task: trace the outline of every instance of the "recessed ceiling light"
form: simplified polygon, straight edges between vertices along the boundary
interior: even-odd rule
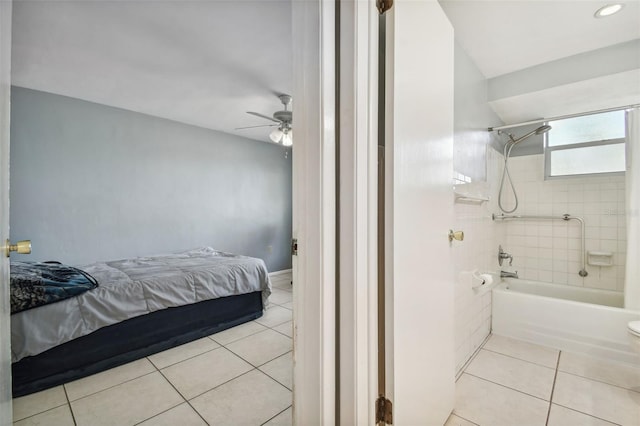
[[[612,15],[618,12],[623,8],[623,4],[617,3],[616,4],[612,4],[606,5],[600,8],[595,12],[594,17],[599,18],[607,17]]]

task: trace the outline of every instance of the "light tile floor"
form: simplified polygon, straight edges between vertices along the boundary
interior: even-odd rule
[[[233,328],[67,384],[13,400],[14,425],[79,426],[124,425],[230,425],[237,426],[270,425],[292,425],[292,313],[291,308],[292,296],[291,273],[271,277],[273,289],[269,308],[260,319]]]
[[[445,426],[610,426],[614,425],[631,426],[640,426],[640,365],[636,366],[607,361],[583,355],[574,354],[495,335],[491,336],[467,366],[457,382],[455,408]]]

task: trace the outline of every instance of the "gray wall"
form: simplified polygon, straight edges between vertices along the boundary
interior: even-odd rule
[[[290,249],[292,211],[291,200],[291,149],[102,105],[14,86],[12,93],[11,128],[11,231],[13,240],[32,239],[33,255],[19,258],[33,260],[57,260],[72,264],[170,252],[205,246],[264,259],[270,271],[291,268]]]
[[[461,173],[477,181],[486,180],[486,161],[478,161],[485,158],[486,149],[489,144],[501,152],[503,143],[495,132],[489,133],[486,128],[503,124],[499,117],[493,112],[488,102],[488,81],[480,71],[458,42],[456,41],[454,48],[455,75],[454,84],[454,155],[453,159],[454,171]]]

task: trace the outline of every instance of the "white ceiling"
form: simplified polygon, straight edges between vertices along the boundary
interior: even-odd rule
[[[12,84],[109,105],[260,140],[268,141],[269,128],[234,131],[236,127],[269,124],[267,120],[246,114],[248,110],[270,115],[283,107],[275,94],[292,92],[291,2],[271,0],[145,1],[18,1],[14,3],[13,25]]]
[[[597,19],[592,15],[600,7],[613,2],[612,0],[510,0],[504,1],[482,0],[438,0],[454,27],[456,38],[484,75],[489,78],[581,53],[640,38],[640,0],[621,0],[626,6],[618,14],[605,18]]]
[[[268,141],[269,128],[233,130],[237,127],[267,124],[266,120],[245,113],[252,110],[269,115],[282,107],[275,94],[292,92],[292,65],[291,0],[217,0],[117,1],[83,0],[68,1],[16,0],[14,4],[12,80],[14,85],[65,95],[261,140]],[[457,39],[485,76],[489,78],[580,53],[640,38],[640,0],[627,0],[621,13],[605,19],[592,18],[595,10],[609,1],[568,0],[439,0],[455,29]],[[517,111],[518,117],[534,118],[550,115],[544,108],[533,111],[529,98],[492,105],[506,123],[515,120],[508,112]],[[558,99],[557,93],[545,93],[545,103],[551,105]],[[591,93],[588,86],[577,95],[584,97]],[[574,103],[567,110],[583,108]],[[545,105],[538,99],[536,105]]]

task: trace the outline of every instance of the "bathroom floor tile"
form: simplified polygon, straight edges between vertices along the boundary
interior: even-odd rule
[[[192,400],[191,404],[210,425],[261,425],[274,417],[291,405],[291,392],[277,382],[258,370],[253,370]]]
[[[558,371],[553,398],[553,403],[618,424],[631,426],[639,424],[640,414],[640,393],[592,380]]]
[[[206,422],[198,415],[188,403],[184,403],[145,421],[139,424],[142,426],[173,426],[177,425],[184,426],[207,426]]]
[[[558,361],[559,351],[554,349],[522,341],[493,334],[482,348],[499,353],[555,369]]]
[[[254,366],[259,366],[272,360],[292,350],[292,339],[272,330],[265,330],[232,343],[226,346],[230,350]]]
[[[161,369],[176,363],[217,348],[221,345],[206,337],[201,339],[190,342],[149,356],[149,360],[154,364],[156,368]]]
[[[554,404],[552,404],[549,417],[548,426],[615,426],[615,424],[573,410]]]
[[[467,374],[463,374],[456,384],[456,396],[454,414],[479,425],[498,426],[544,426],[546,421],[549,403],[539,399]]]
[[[162,373],[179,392],[187,399],[191,399],[232,379],[245,373],[253,368],[251,365],[225,348],[219,348],[197,356],[173,365],[161,370]]]
[[[464,419],[459,417],[454,414],[451,414],[448,419],[444,425],[445,426],[478,426],[477,424]]]
[[[13,426],[74,426],[75,424],[68,404],[66,404],[61,406],[25,419],[15,422]]]
[[[159,372],[155,372],[71,402],[71,407],[78,426],[94,426],[133,425],[180,404],[185,401],[178,393],[165,379]]]
[[[13,399],[13,417],[14,421],[20,420],[33,415],[41,413],[68,403],[63,386],[58,386],[56,387],[29,395]]]
[[[548,401],[550,399],[555,375],[555,369],[548,368],[525,361],[482,349],[476,356],[464,372],[490,381]]]
[[[240,339],[256,333],[267,329],[268,328],[254,321],[251,321],[209,336],[209,338],[213,340],[222,345],[226,345]]]
[[[69,400],[73,401],[86,396],[150,373],[156,371],[156,368],[145,358],[120,366],[65,384],[64,386],[66,390]]]
[[[634,366],[627,364],[609,361],[585,355],[562,352],[559,364],[559,370],[576,375],[629,389],[635,390],[640,392],[640,366]]]

